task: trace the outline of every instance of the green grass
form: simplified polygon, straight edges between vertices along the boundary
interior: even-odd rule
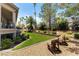
[[[14,48],[12,49],[14,50],[26,47],[27,46],[29,46],[36,43],[48,40],[49,39],[53,38],[53,36],[45,35],[34,33],[32,33],[26,32],[25,35],[29,34],[30,35],[30,39],[29,40],[25,40],[25,41],[18,45]]]

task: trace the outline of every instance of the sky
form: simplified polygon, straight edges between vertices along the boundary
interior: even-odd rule
[[[34,8],[33,3],[15,3],[15,4],[19,9],[18,15],[18,19],[21,17],[29,16],[33,16],[34,18]],[[39,17],[39,13],[41,9],[42,4],[36,4],[36,18],[38,23],[41,21]]]
[[[19,9],[18,15],[17,22],[18,23],[20,17],[30,16],[34,17],[34,7],[33,3],[15,3],[15,4]],[[41,18],[39,18],[39,14],[41,10],[41,6],[44,4],[40,3],[37,3],[36,6],[36,18],[37,24],[41,22]],[[57,13],[61,13],[63,11],[59,9]],[[23,21],[24,24],[27,22]]]

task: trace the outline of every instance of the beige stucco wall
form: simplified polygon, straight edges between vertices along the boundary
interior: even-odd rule
[[[14,9],[8,5],[6,4],[2,4],[2,8],[3,7],[10,11],[14,12],[16,10]]]
[[[13,37],[15,38],[16,34],[16,27],[12,29],[8,29],[8,28],[5,29],[1,28],[2,22],[1,23],[2,17],[2,13],[1,15],[2,9],[1,11],[2,7],[7,9],[7,10],[11,11],[13,16],[12,17],[13,22],[15,25],[16,22],[18,10],[18,8],[14,5],[10,3],[0,3],[0,49],[1,47],[1,35],[3,34],[14,33]],[[6,19],[5,18],[5,20],[6,20]]]
[[[14,5],[10,3],[0,3],[0,25],[3,24],[1,22],[2,16],[1,12],[2,12],[1,8],[3,7],[4,9],[8,9],[7,10],[12,12],[12,19],[14,24],[16,24],[17,15],[18,11],[17,13],[18,9],[15,5]],[[0,28],[0,37],[1,35],[2,34],[15,33],[16,33],[16,27],[12,29],[7,28],[3,29],[5,28],[1,28],[1,25]],[[5,20],[6,20],[6,19],[5,18]],[[0,38],[0,39],[1,39],[2,38]]]

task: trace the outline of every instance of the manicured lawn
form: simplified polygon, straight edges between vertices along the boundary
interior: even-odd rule
[[[27,46],[29,46],[36,43],[48,40],[48,39],[52,39],[53,37],[54,36],[44,35],[35,33],[31,33],[27,32],[25,33],[26,35],[29,34],[30,35],[30,39],[28,40],[26,40],[20,44],[16,46],[13,50],[14,50],[26,47]]]

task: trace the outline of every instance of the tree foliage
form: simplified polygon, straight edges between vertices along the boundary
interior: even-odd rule
[[[46,23],[50,24],[49,25],[49,29],[51,30],[51,21],[52,15],[56,14],[53,12],[55,12],[55,8],[53,11],[52,6],[52,4],[48,3],[46,3],[42,5],[44,6],[41,7],[41,11],[39,15],[45,22]]]
[[[35,20],[31,17],[33,16],[29,16],[27,20],[26,19],[27,24],[30,24],[26,27],[28,27],[28,31],[33,31],[34,27],[32,26],[35,26]]]
[[[47,28],[45,23],[44,22],[40,22],[39,27],[40,30],[46,30]]]
[[[65,16],[69,17],[73,15],[76,16],[78,16],[79,14],[79,3],[75,3],[77,4],[73,3],[75,4],[71,3],[69,4],[64,8],[66,8],[65,12]]]
[[[57,26],[57,29],[60,30],[68,30],[69,29],[67,20],[65,19],[64,19],[60,18],[62,19],[58,18],[56,22]]]

